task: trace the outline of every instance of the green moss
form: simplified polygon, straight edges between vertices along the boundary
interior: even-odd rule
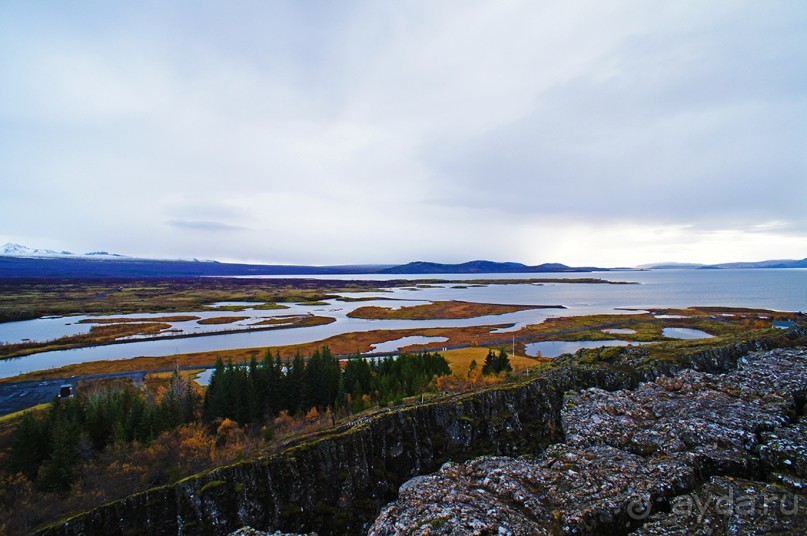
[[[222,486],[226,486],[227,482],[222,480],[214,480],[207,483],[200,489],[199,494],[203,495]]]

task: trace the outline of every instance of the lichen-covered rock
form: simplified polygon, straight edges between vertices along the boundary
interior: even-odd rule
[[[801,349],[752,354],[740,360],[738,370],[718,376],[691,370],[643,384],[636,389],[611,392],[595,388],[566,395],[561,419],[567,443],[554,445],[538,457],[482,457],[460,464],[446,464],[437,474],[417,478],[401,487],[399,499],[385,508],[370,530],[372,535],[409,534],[584,534],[625,531],[638,527],[651,513],[665,510],[672,503],[729,493],[772,498],[777,490],[785,505],[802,501],[807,510],[807,498],[802,495],[781,495],[783,489],[761,482],[714,478],[694,494],[686,495],[712,474],[762,478],[767,474],[797,490],[805,469],[805,429],[802,421],[794,424],[797,401],[807,382],[807,351]],[[735,534],[734,528],[797,527],[802,517],[771,516],[755,521],[743,515],[719,517],[720,509],[714,506],[706,515],[709,529]],[[682,530],[681,535],[694,527],[689,517],[654,518],[659,527],[646,530]]]
[[[796,492],[803,493],[807,490],[807,418],[801,417],[798,422],[790,426],[781,427],[769,432],[764,432],[761,437],[763,443],[759,448],[759,455],[770,480],[778,483]]]
[[[671,503],[670,511],[653,514],[645,525],[635,532],[635,536],[696,536],[741,535],[750,536],[768,534],[804,534],[807,530],[807,497],[791,493],[779,487],[765,483],[724,477],[714,477],[695,492],[675,498]]]
[[[287,533],[279,531],[271,532],[267,532],[254,529],[250,527],[244,527],[231,533],[229,536],[317,536],[316,533],[303,534],[295,533]]]
[[[368,533],[374,535],[399,534],[493,534],[534,535],[559,533],[580,534],[609,530],[623,530],[634,522],[627,513],[632,502],[652,504],[665,501],[694,485],[696,478],[691,465],[684,457],[674,456],[663,459],[651,459],[603,446],[577,449],[559,443],[537,458],[482,457],[462,464],[446,463],[437,474],[415,478],[401,487],[399,500],[387,506]]]

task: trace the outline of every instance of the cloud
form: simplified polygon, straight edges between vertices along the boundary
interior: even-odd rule
[[[198,231],[214,232],[231,231],[239,231],[244,229],[241,227],[214,221],[172,220],[165,222],[170,226],[182,229],[188,229]]]
[[[793,4],[745,2],[704,6],[702,2],[652,4],[624,0],[567,4],[515,0],[511,2],[353,2],[345,4],[246,1],[226,6],[149,2],[136,7],[99,3],[68,9],[0,6],[0,132],[4,179],[0,199],[0,226],[12,241],[41,240],[58,248],[281,262],[404,262],[414,258],[456,261],[482,257],[533,262],[553,261],[598,264],[622,254],[616,264],[672,259],[683,241],[691,243],[690,259],[751,260],[764,253],[805,257],[807,128],[801,118],[807,115],[807,9]],[[750,236],[770,239],[777,249],[764,248]],[[203,239],[214,232],[226,233],[227,241]]]

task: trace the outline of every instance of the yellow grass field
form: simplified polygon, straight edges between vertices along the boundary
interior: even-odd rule
[[[485,358],[488,353],[488,348],[480,347],[468,347],[440,352],[449,364],[453,374],[458,375],[467,375],[470,364],[475,359],[480,369],[484,364]],[[545,358],[536,358],[513,355],[509,355],[510,362],[514,372],[521,371],[550,360]]]

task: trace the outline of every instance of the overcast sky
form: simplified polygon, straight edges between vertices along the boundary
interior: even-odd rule
[[[447,1],[236,1],[40,2],[7,0],[0,3],[0,241],[77,252],[105,250],[140,256],[306,264],[395,263],[419,260],[454,262],[478,259],[616,266],[661,261],[718,262],[807,257],[807,2],[800,1]]]

